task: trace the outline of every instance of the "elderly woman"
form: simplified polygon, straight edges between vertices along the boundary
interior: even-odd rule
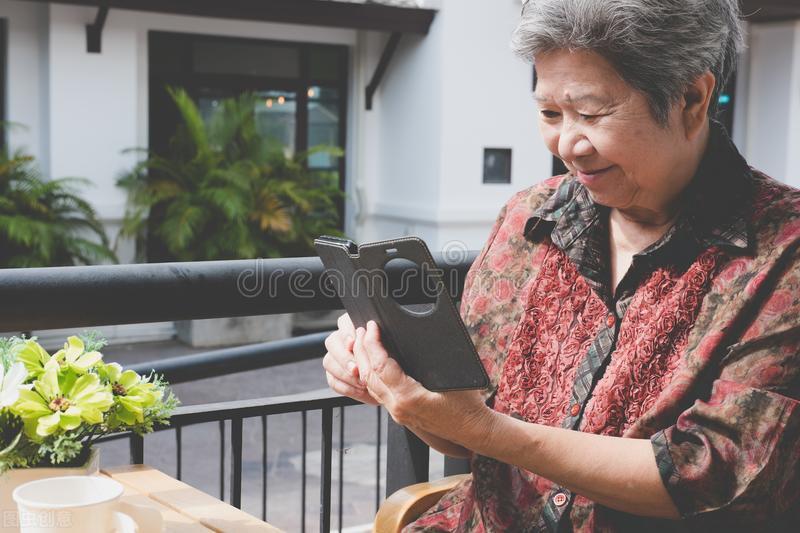
[[[713,117],[719,95],[743,42],[737,0],[529,0],[513,40],[518,54],[533,60],[539,77],[534,96],[540,112],[539,126],[547,147],[565,163],[569,172],[516,194],[504,207],[466,281],[461,312],[494,387],[490,397],[478,392],[432,393],[405,374],[382,346],[376,324],[355,331],[346,314],[328,341],[324,366],[332,389],[365,402],[382,404],[396,421],[445,454],[471,458],[472,476],[406,529],[409,531],[797,531],[800,517],[800,193],[750,168]]]

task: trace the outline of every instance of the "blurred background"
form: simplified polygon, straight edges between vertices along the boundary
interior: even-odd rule
[[[520,0],[159,0],[0,0],[0,119],[4,122],[0,171],[0,268],[14,268],[111,263],[219,260],[311,256],[313,238],[322,233],[345,235],[359,242],[415,234],[425,239],[432,250],[479,250],[500,207],[514,193],[561,171],[538,137],[532,66],[511,55],[508,41],[521,11]],[[778,179],[800,187],[800,3],[796,0],[743,0],[749,40],[735,76],[720,99],[721,118],[749,163]],[[339,312],[308,312],[274,316],[105,326],[97,329],[111,341],[105,358],[127,364],[202,352],[211,348],[273,340],[331,329]],[[185,404],[290,394],[326,387],[318,360],[182,384],[175,388]],[[348,479],[342,503],[345,529],[362,530],[374,514],[375,427],[373,410],[348,430]],[[277,422],[270,434],[269,474],[281,490],[270,492],[269,521],[278,526],[297,531],[300,483],[295,481],[301,458],[296,417]],[[212,494],[218,483],[216,468],[198,469],[185,479]],[[217,454],[213,440],[186,437],[184,454]],[[69,330],[33,330],[45,346],[62,342]],[[109,447],[102,460],[109,464],[126,462],[126,450]],[[154,446],[145,460],[169,472],[168,460]],[[319,510],[311,497],[305,512],[313,517]],[[244,500],[259,515],[261,502]],[[256,427],[250,440],[260,443]]]

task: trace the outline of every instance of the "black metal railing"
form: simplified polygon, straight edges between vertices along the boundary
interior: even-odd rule
[[[179,407],[170,419],[170,426],[156,428],[156,431],[173,431],[175,436],[175,454],[177,478],[182,479],[183,464],[182,449],[182,431],[186,426],[212,422],[218,423],[220,442],[220,474],[219,497],[240,509],[242,505],[243,422],[248,419],[259,419],[261,424],[262,445],[261,462],[262,501],[261,514],[263,520],[267,520],[267,442],[268,416],[292,413],[301,413],[302,451],[301,479],[302,483],[300,507],[302,511],[301,530],[306,531],[305,507],[307,467],[305,461],[307,446],[307,413],[317,411],[321,412],[321,453],[322,457],[320,474],[320,531],[331,531],[332,456],[334,451],[333,426],[333,414],[336,409],[340,418],[338,455],[339,473],[338,496],[339,505],[338,530],[342,529],[343,474],[344,460],[344,414],[346,406],[361,405],[357,401],[337,395],[327,390],[294,395]],[[145,437],[126,432],[99,439],[100,443],[127,438],[130,448],[130,462],[135,465],[144,463]],[[227,496],[225,490],[226,422],[229,422],[230,454],[229,488]],[[381,502],[379,460],[376,467],[376,507]],[[376,408],[378,415],[378,428],[382,422],[380,409]]]
[[[227,317],[342,308],[338,298],[324,290],[326,274],[318,258],[264,260],[20,269],[7,269],[0,272],[0,323],[6,331],[95,326],[191,319]],[[307,432],[307,412],[320,411],[322,418],[320,512],[320,531],[330,531],[333,437],[333,411],[339,410],[339,498],[342,502],[344,418],[345,407],[358,403],[330,392],[316,392],[299,395],[180,407],[170,421],[175,435],[177,477],[183,476],[182,431],[186,426],[216,421],[220,432],[220,497],[225,498],[226,421],[230,426],[230,503],[242,506],[242,435],[244,419],[262,420],[262,517],[266,518],[266,456],[268,416],[286,413],[301,413],[302,424],[303,531],[305,527],[305,495]],[[284,340],[161,360],[133,367],[140,372],[157,371],[174,384],[321,357],[325,332]],[[428,447],[415,435],[388,420],[386,494],[390,494],[401,487],[428,479]],[[399,303],[427,303],[422,277],[407,274],[415,265],[387,265],[388,289],[405,288]],[[434,256],[453,299],[459,299],[467,271],[477,253],[470,252],[453,262],[439,254]],[[134,435],[117,435],[105,440],[129,438],[131,462],[144,462],[145,439]],[[445,460],[445,475],[466,471],[464,461]],[[376,470],[380,468],[381,432],[381,411],[377,409],[377,425]],[[380,470],[376,472],[376,508],[381,503]]]

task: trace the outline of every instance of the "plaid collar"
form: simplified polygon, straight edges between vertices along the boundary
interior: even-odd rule
[[[752,184],[751,170],[730,139],[721,124],[712,120],[709,145],[694,177],[683,194],[684,207],[675,225],[658,241],[637,255],[644,256],[654,254],[671,244],[693,244],[704,249],[714,245],[744,252],[750,251],[750,232],[746,215]],[[607,228],[608,208],[594,203],[585,187],[569,173],[551,197],[534,212],[525,225],[524,236],[530,240],[537,240],[549,229],[553,244],[566,251],[582,236],[592,229],[590,233]]]

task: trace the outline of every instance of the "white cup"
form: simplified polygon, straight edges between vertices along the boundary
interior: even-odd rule
[[[13,491],[12,496],[18,507],[20,533],[136,533],[140,530],[133,519],[128,515],[118,511],[120,498],[124,490],[121,484],[110,478],[98,476],[64,476],[37,480],[22,484]]]

